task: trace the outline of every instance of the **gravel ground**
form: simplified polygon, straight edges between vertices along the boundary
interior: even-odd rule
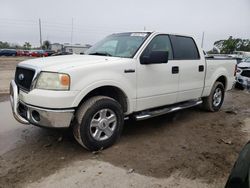
[[[216,113],[209,113],[196,108],[184,110],[171,114],[139,122],[126,121],[124,130],[120,141],[112,147],[96,154],[90,153],[79,146],[74,140],[69,130],[52,130],[44,129],[33,126],[22,125],[13,120],[9,103],[5,101],[0,103],[0,113],[3,120],[0,127],[0,187],[86,187],[90,186],[95,187],[223,187],[226,180],[240,150],[249,139],[250,123],[249,119],[250,111],[250,95],[248,91],[233,90],[226,93],[226,99],[222,109]],[[6,95],[0,95],[0,101],[6,100]],[[0,68],[3,61],[0,59]]]

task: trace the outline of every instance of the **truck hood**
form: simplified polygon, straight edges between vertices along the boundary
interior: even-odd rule
[[[19,66],[23,66],[33,68],[37,68],[41,70],[50,71],[61,71],[65,69],[69,69],[70,68],[79,66],[92,65],[99,63],[118,62],[125,58],[113,57],[102,56],[90,55],[64,55],[62,56],[58,56],[42,58],[38,58],[24,61],[20,63],[19,62]]]
[[[250,63],[242,62],[243,63],[239,63],[238,66],[239,68],[243,67],[247,67],[250,68]]]

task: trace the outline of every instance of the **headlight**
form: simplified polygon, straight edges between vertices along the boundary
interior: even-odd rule
[[[36,83],[36,84],[35,88],[39,89],[54,90],[69,90],[70,86],[70,76],[66,74],[61,73],[45,72],[41,72]]]

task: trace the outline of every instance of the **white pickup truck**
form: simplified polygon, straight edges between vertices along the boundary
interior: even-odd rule
[[[167,113],[201,104],[209,111],[218,111],[223,103],[225,91],[230,90],[235,82],[236,60],[232,59],[205,59],[203,52],[197,45],[192,37],[180,35],[154,32],[129,32],[110,35],[86,51],[85,55],[73,55],[32,59],[19,63],[16,69],[15,80],[11,80],[10,89],[11,104],[14,116],[21,123],[54,128],[72,128],[75,138],[81,145],[90,150],[96,150],[110,146],[120,137],[125,117],[132,117],[137,120],[142,120]]]

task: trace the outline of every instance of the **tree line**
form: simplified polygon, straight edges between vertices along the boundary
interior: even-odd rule
[[[249,51],[250,53],[250,39],[233,38],[231,35],[228,39],[224,40],[219,40],[215,42],[214,43],[214,48],[207,53],[214,53],[229,54],[233,54],[235,50],[236,51]]]
[[[26,42],[22,45],[17,44],[13,44],[6,42],[0,41],[0,49],[19,49],[28,50],[35,49],[39,49],[43,48],[41,49],[46,50],[50,49],[51,45],[50,41],[46,40],[45,42],[44,40],[42,47],[32,47],[32,45],[28,42]]]

